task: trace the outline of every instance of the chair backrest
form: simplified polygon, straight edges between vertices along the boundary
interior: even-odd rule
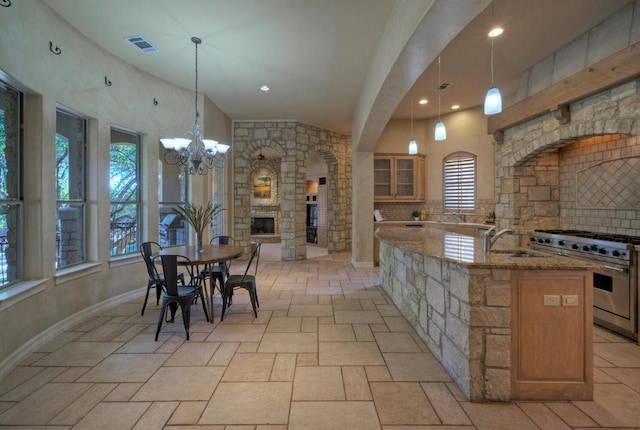
[[[255,248],[252,250],[249,261],[246,268],[242,278],[241,282],[244,282],[246,276],[247,276],[252,264],[254,260],[254,258],[256,262],[253,276],[256,277],[257,273],[259,262],[260,249],[262,244],[263,243],[259,242],[255,244]]]
[[[188,273],[188,274],[192,279],[193,270],[191,260],[185,256],[173,254],[163,254],[154,256],[152,260],[153,269],[157,272],[157,267],[156,263],[160,260],[163,274],[163,279],[162,286],[166,293],[170,295],[178,295],[178,265],[180,264]]]
[[[213,244],[230,245],[228,244],[235,245],[235,240],[233,237],[229,236],[220,235],[220,236],[214,236],[210,242],[212,244]]]
[[[149,277],[158,280],[157,276],[157,272],[152,261],[153,255],[156,251],[162,250],[162,248],[157,242],[149,241],[147,242],[143,242],[140,247],[140,252],[145,263]]]

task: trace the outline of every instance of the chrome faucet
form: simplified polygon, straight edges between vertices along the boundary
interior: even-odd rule
[[[465,222],[465,214],[461,212],[453,212],[452,215],[454,215],[460,218],[463,223]]]
[[[512,229],[504,229],[498,232],[492,237],[490,235],[491,232],[495,230],[496,226],[492,226],[488,231],[484,233],[483,238],[483,253],[487,253],[491,251],[491,246],[496,242],[498,238],[505,234],[512,234],[514,233]]]

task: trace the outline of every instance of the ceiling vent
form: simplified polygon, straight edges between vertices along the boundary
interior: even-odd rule
[[[444,82],[442,83],[433,90],[437,92],[442,92],[448,88],[451,84],[450,82]]]
[[[155,53],[160,51],[152,44],[142,36],[137,35],[135,36],[125,37],[124,39],[145,53]]]

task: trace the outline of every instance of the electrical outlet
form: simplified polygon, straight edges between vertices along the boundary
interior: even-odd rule
[[[578,306],[579,302],[579,299],[577,295],[563,295],[562,298],[562,305],[565,306]]]
[[[558,295],[544,295],[543,298],[543,305],[546,306],[560,306],[561,301],[560,300],[560,296]]]

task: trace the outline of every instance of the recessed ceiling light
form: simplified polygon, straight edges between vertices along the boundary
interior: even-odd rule
[[[419,101],[419,104],[424,105],[428,103],[428,100],[423,98],[424,99],[420,99]]]
[[[266,92],[270,90],[270,88],[266,85],[262,85],[260,88],[260,90]]]
[[[498,36],[502,34],[504,30],[500,27],[496,27],[492,29],[491,29],[489,33],[488,34],[489,37],[493,38]]]
[[[460,106],[456,104],[455,104],[451,106],[451,109],[456,110],[460,108]]]

